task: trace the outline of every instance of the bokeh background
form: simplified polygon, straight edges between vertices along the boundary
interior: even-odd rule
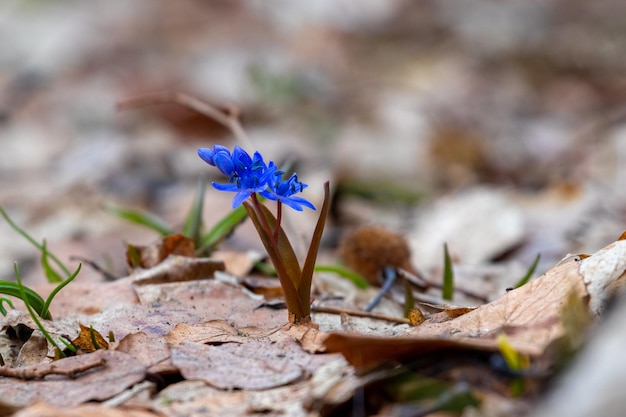
[[[416,266],[435,275],[442,262],[441,243],[448,242],[458,268],[480,266],[482,275],[519,277],[539,252],[542,256],[539,272],[545,271],[568,253],[593,252],[617,238],[626,227],[624,190],[626,158],[626,48],[625,1],[521,0],[422,1],[392,0],[245,1],[137,0],[133,2],[5,0],[0,3],[0,205],[35,237],[47,239],[50,248],[64,257],[84,256],[122,274],[124,242],[149,243],[158,237],[153,233],[121,221],[102,209],[108,203],[152,211],[175,225],[181,225],[200,179],[219,179],[196,155],[197,147],[236,144],[230,132],[210,119],[173,103],[118,111],[115,104],[127,98],[160,91],[183,91],[221,107],[236,106],[252,142],[269,159],[292,162],[302,180],[310,184],[304,196],[320,203],[322,182],[329,178],[334,189],[333,217],[327,233],[325,257],[332,258],[335,243],[345,229],[364,223],[382,224],[407,235]],[[2,222],[0,226],[0,275],[10,280],[15,259],[30,279],[39,279],[37,252]],[[230,196],[207,190],[205,222],[212,225],[230,210]],[[225,244],[243,250],[261,246],[245,229]],[[315,216],[309,213],[293,218],[297,229],[310,234]]]

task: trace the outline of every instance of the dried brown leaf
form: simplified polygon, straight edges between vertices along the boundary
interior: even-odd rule
[[[223,262],[204,258],[191,258],[186,256],[170,255],[167,259],[152,268],[138,272],[134,274],[134,285],[156,284],[197,280],[213,278],[215,271],[223,271],[225,268]]]
[[[129,334],[120,341],[115,350],[127,353],[135,357],[148,368],[148,372],[153,374],[166,373],[173,373],[178,371],[172,364],[170,360],[170,351],[163,337],[150,337],[144,332],[137,333]]]
[[[188,257],[193,257],[195,254],[195,246],[193,240],[180,234],[165,237],[160,241],[155,244],[148,246],[140,246],[128,245],[127,254],[127,263],[130,268],[150,268],[156,266],[164,260],[170,255],[176,255]]]
[[[78,337],[72,340],[72,344],[77,348],[85,352],[93,352],[99,349],[108,349],[108,342],[103,338],[101,334],[91,327],[87,327],[79,323],[80,331]],[[96,345],[94,347],[94,339]]]
[[[186,342],[178,345],[172,349],[172,360],[186,379],[201,379],[215,387],[223,389],[237,389],[262,390],[282,386],[298,380],[305,375],[303,362],[309,362],[308,354],[304,353],[295,342],[286,339],[280,342],[255,341],[243,344],[229,343],[217,346],[210,346],[193,342]]]
[[[71,408],[65,407],[54,407],[50,405],[42,403],[37,403],[16,413],[14,417],[82,417],[86,416],[93,417],[157,417],[163,415],[151,411],[128,407],[109,407],[97,404],[86,404]]]
[[[13,404],[19,406],[31,405],[38,401],[47,403],[55,406],[72,407],[92,400],[101,401],[112,397],[123,391],[128,387],[144,379],[145,375],[145,367],[135,358],[125,353],[105,350],[100,350],[87,355],[81,355],[63,359],[50,364],[36,365],[22,369],[33,372],[53,365],[57,371],[71,371],[98,360],[103,360],[106,365],[86,371],[73,377],[60,376],[48,377],[42,380],[34,381],[28,381],[12,378],[0,378],[0,398],[7,399]]]

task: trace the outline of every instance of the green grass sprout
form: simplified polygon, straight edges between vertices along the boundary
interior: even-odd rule
[[[41,256],[41,264],[47,279],[49,283],[59,283],[63,281],[63,279],[60,274],[51,267],[48,258],[50,257],[50,253],[48,252],[45,239],[44,239],[42,243]]]
[[[14,270],[18,286],[20,293],[20,297],[23,301],[31,317],[43,335],[46,340],[55,348],[55,356],[66,357],[66,356],[51,336],[44,327],[38,317],[38,316],[29,303],[26,301],[27,299],[25,288],[22,284],[21,280],[21,276],[17,262],[14,262]]]
[[[192,239],[196,248],[200,247],[202,243],[202,238],[201,236],[203,224],[202,217],[204,198],[206,187],[206,181],[199,181],[196,196],[194,202],[191,206],[182,229],[182,233],[183,235]]]
[[[157,216],[150,213],[132,209],[126,209],[111,204],[105,205],[105,210],[118,217],[133,223],[150,228],[163,236],[168,236],[174,234],[173,230],[169,227],[165,221]]]
[[[16,284],[18,283],[2,280],[0,280],[0,294],[3,294],[15,297],[22,300],[25,304],[30,305],[42,319],[51,319],[50,313],[44,308],[45,302],[41,296],[31,289],[25,286]]]
[[[89,329],[90,337],[91,342],[96,351],[101,349],[103,348],[99,345],[99,344],[96,338],[94,328],[93,330],[93,325],[90,325]]]
[[[8,312],[4,306],[3,304],[5,303],[12,309],[14,309],[14,306],[12,302],[9,298],[5,297],[0,297],[0,314],[3,314],[1,315],[6,316]]]
[[[531,278],[535,272],[536,269],[540,260],[541,255],[539,254],[538,253],[534,261],[523,278],[518,281],[515,285],[514,288],[518,288],[526,284]]]
[[[244,207],[240,206],[230,212],[214,225],[207,233],[202,236],[201,244],[201,248],[213,249],[224,239],[232,233],[234,229],[244,221],[245,221],[248,215]]]
[[[65,345],[66,349],[70,350],[71,352],[75,353],[77,352],[77,348],[71,342],[67,341],[64,337],[60,337],[59,340]]]
[[[411,312],[415,307],[415,299],[412,287],[408,280],[403,279],[405,295],[404,312],[404,317],[409,318]]]
[[[59,291],[75,279],[78,275],[82,267],[82,263],[79,263],[77,269],[65,280],[55,287],[46,300],[44,306],[44,311],[49,312],[49,307],[53,299]]]
[[[343,278],[348,280],[354,284],[357,288],[361,289],[365,289],[369,287],[369,283],[363,276],[352,270],[341,265],[316,265],[314,269],[315,272],[326,272],[333,273]]]
[[[320,272],[333,273],[352,282],[358,289],[365,289],[369,287],[369,284],[363,276],[352,270],[344,266],[336,264],[335,265],[319,264],[315,265],[314,272]],[[272,265],[262,261],[260,261],[255,263],[254,267],[258,269],[263,273],[270,276],[276,276],[276,270]]]
[[[46,259],[46,263],[48,257],[59,267],[66,276],[70,276],[70,271],[55,255],[47,251],[45,246],[45,242],[42,244],[40,244],[32,237],[29,234],[14,223],[2,207],[0,207],[0,213],[7,222],[16,232],[22,236],[38,249],[42,252],[42,257]]]
[[[444,243],[444,266],[443,279],[442,298],[445,300],[452,301],[454,292],[454,276],[451,259],[448,250],[447,243]]]

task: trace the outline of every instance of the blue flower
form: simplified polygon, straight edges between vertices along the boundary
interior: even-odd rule
[[[261,193],[267,189],[267,185],[269,180],[276,176],[277,166],[271,161],[268,167],[259,152],[255,152],[253,158],[244,150],[240,146],[235,146],[232,153],[226,148],[216,144],[213,149],[205,148],[198,149],[198,154],[203,160],[209,164],[217,167],[221,172],[229,177],[229,183],[223,184],[212,182],[213,187],[221,191],[236,192],[232,205],[235,208],[242,204],[247,198],[254,193]]]
[[[312,203],[302,198],[292,195],[302,191],[307,185],[299,181],[295,173],[285,181],[281,180],[284,172],[279,170],[273,160],[266,164],[258,150],[252,157],[239,146],[235,146],[232,152],[226,147],[219,145],[214,145],[213,149],[205,148],[198,149],[198,155],[207,163],[218,168],[223,174],[229,176],[229,183],[223,184],[212,182],[213,187],[221,191],[236,192],[232,205],[235,209],[254,193],[259,193],[270,200],[279,201],[298,211],[303,211],[303,206],[316,210]]]
[[[269,189],[260,193],[262,195],[271,200],[279,201],[298,211],[303,211],[303,206],[315,210],[314,205],[306,199],[292,195],[304,190],[308,185],[298,181],[296,173],[292,174],[290,178],[285,181],[282,180],[282,172],[279,171],[275,173],[274,180],[268,182]]]

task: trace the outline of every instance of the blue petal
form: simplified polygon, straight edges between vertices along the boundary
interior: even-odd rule
[[[216,167],[225,175],[230,176],[235,172],[235,167],[231,158],[230,155],[223,152],[219,152],[214,155],[213,161]]]
[[[252,163],[252,159],[248,153],[242,148],[238,146],[235,146],[232,155],[232,160],[237,170],[241,169],[245,169],[250,167]]]
[[[221,145],[213,145],[213,149],[207,148],[202,148],[198,149],[198,155],[207,163],[215,167],[215,158],[216,154],[221,153],[226,153],[230,158],[230,153],[229,149]]]
[[[307,207],[313,210],[316,210],[315,206],[307,200],[303,198],[299,197],[287,197],[289,198],[285,198],[281,199],[282,202],[287,205],[298,211],[303,211],[302,205],[303,206]]]
[[[215,164],[213,161],[214,152],[211,149],[207,148],[199,148],[197,152],[198,152],[199,157],[204,161],[210,165],[215,166]]]
[[[237,193],[233,199],[232,205],[233,209],[238,207],[239,206],[251,195],[251,191],[241,191]]]
[[[224,184],[212,182],[213,187],[218,190],[221,191],[236,192],[240,191],[239,187],[235,184]]]
[[[269,200],[275,201],[278,200],[278,196],[273,192],[270,190],[264,190],[260,192],[261,196]]]

